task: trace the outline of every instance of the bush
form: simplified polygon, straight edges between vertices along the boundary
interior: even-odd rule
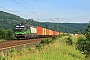
[[[86,43],[86,39],[83,37],[79,37],[77,43],[76,42],[77,46],[77,49],[84,52],[85,45]]]
[[[7,30],[5,32],[5,39],[8,40],[14,39],[14,35],[11,29]]]
[[[43,40],[42,39],[40,43],[44,44],[48,44],[51,43],[51,40],[47,39]]]
[[[53,35],[52,40],[56,40],[56,37],[54,36]]]
[[[0,29],[0,39],[5,39],[5,34],[4,30]]]
[[[42,50],[42,47],[43,45],[39,43],[38,42],[35,46],[38,50]]]
[[[86,54],[86,58],[89,54],[90,52],[90,44],[86,38],[84,37],[79,37],[77,42],[76,45],[77,43],[77,48],[75,49],[77,49],[83,53],[84,54]]]
[[[90,54],[90,21],[87,27],[86,26],[85,34],[85,38],[83,37],[79,37],[78,40],[77,45],[77,49],[84,53],[84,55],[85,53],[87,58]]]
[[[72,45],[72,40],[69,36],[66,40],[66,44],[71,45]]]
[[[0,29],[0,39],[2,39],[9,40],[14,39],[14,34],[12,30],[11,29],[5,30]]]
[[[62,38],[63,34],[57,36],[60,38]]]

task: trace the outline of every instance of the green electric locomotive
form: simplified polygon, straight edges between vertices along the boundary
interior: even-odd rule
[[[29,37],[30,31],[30,25],[28,25],[25,23],[19,23],[21,24],[17,24],[15,27],[15,37],[18,39],[27,39]]]

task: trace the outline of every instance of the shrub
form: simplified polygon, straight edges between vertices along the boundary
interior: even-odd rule
[[[14,39],[14,35],[11,29],[9,29],[5,31],[5,39],[8,40]]]
[[[71,45],[72,45],[72,40],[69,36],[66,40],[66,44]]]
[[[44,44],[48,44],[52,42],[51,40],[47,39],[43,40],[42,39],[40,43]]]
[[[38,42],[35,46],[38,50],[42,50],[42,47],[43,45],[39,43]]]
[[[9,40],[14,39],[14,34],[12,30],[11,29],[5,30],[0,29],[0,39],[2,39]]]
[[[77,46],[76,49],[77,49],[83,53],[84,55],[85,53],[87,58],[88,57],[90,53],[90,44],[86,38],[84,37],[79,37],[77,42]]]
[[[57,36],[60,38],[62,38],[63,34]]]
[[[52,40],[56,40],[56,37],[54,36],[53,35]]]
[[[79,37],[77,43],[76,42],[77,46],[77,49],[84,52],[85,45],[86,43],[86,39],[83,37]]]
[[[79,37],[78,40],[77,45],[77,49],[87,55],[86,56],[87,58],[90,54],[90,21],[87,27],[86,26],[85,34],[85,38],[83,37]]]

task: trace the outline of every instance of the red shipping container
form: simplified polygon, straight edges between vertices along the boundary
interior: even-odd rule
[[[38,26],[36,26],[37,31],[37,35],[43,35],[42,32],[42,27]]]
[[[49,29],[46,29],[46,35],[49,35]]]
[[[54,31],[52,31],[52,35],[54,35]]]
[[[55,35],[55,31],[53,31],[53,35]]]
[[[57,34],[57,32],[55,31],[53,31],[53,35],[56,36]]]
[[[55,30],[55,35],[57,35],[57,32]]]

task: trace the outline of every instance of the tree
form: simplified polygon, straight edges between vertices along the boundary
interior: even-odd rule
[[[90,43],[90,21],[87,27],[86,26],[85,34],[87,41],[88,39]]]
[[[86,28],[85,33],[87,45],[86,49],[89,55],[90,53],[90,21],[88,25]]]
[[[8,40],[14,39],[14,34],[11,29],[9,29],[5,31],[5,39]]]
[[[0,39],[2,39],[9,40],[14,39],[14,34],[12,30],[11,29],[5,30],[0,29]]]
[[[87,44],[86,39],[85,37],[79,37],[78,40],[77,45],[77,49],[82,52],[86,53],[86,50],[85,52]]]
[[[0,39],[1,39],[5,38],[3,37],[4,35],[4,33],[2,29],[0,29]]]
[[[79,37],[77,44],[77,49],[81,51],[85,54],[86,54],[86,57],[89,56],[90,52],[90,21],[87,27],[86,26],[85,34],[85,38],[83,37]]]

